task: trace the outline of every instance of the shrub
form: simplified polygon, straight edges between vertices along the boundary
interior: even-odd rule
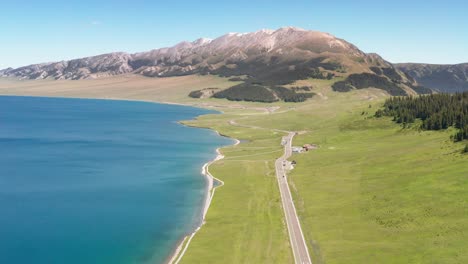
[[[468,145],[467,143],[462,151],[462,153],[466,153],[464,154],[468,153]]]
[[[294,91],[311,91],[311,87],[309,86],[303,86],[301,87],[291,87],[290,89]]]
[[[244,79],[240,77],[233,77],[227,80],[234,82],[243,81]]]
[[[280,98],[286,102],[302,102],[308,99],[309,98],[313,97],[314,93],[296,93],[294,90],[285,88],[284,87],[274,86],[275,87],[271,87],[271,88],[279,98]]]
[[[201,97],[203,94],[204,93],[200,90],[194,90],[196,91],[191,91],[188,96],[192,98],[201,98]]]
[[[332,89],[335,91],[340,92],[347,92],[355,88],[353,88],[353,87],[348,84],[344,81],[341,81],[337,82],[332,85]]]

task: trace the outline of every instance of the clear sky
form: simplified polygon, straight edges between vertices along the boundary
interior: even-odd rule
[[[365,52],[376,52],[391,62],[457,63],[468,62],[468,4],[466,0],[425,0],[395,0],[305,1],[288,0],[284,1],[257,1],[253,0],[217,1],[154,0],[150,1],[132,0],[120,1],[68,0],[14,1],[0,0],[0,68],[16,67],[34,63],[63,60],[117,51],[136,52],[173,45],[183,40],[194,40],[200,37],[214,38],[228,32],[248,32],[266,28],[274,29],[284,26],[292,26],[328,32],[346,40],[356,45]]]

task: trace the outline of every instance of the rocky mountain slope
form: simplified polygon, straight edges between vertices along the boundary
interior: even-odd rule
[[[456,92],[468,91],[468,63],[449,65],[421,64],[415,63],[410,63],[406,64],[395,64],[395,67],[406,73],[416,80],[416,81],[425,86],[440,92],[447,92],[451,93]]]
[[[418,92],[417,82],[399,70],[376,54],[366,54],[352,44],[327,33],[289,27],[276,30],[262,30],[250,33],[230,33],[215,39],[199,39],[193,42],[182,42],[172,47],[157,49],[147,52],[133,54],[121,53],[113,53],[67,61],[39,64],[0,71],[0,76],[4,76],[28,79],[43,79],[47,78],[76,80],[131,73],[152,77],[164,77],[197,74],[212,74],[229,77],[236,76],[240,80],[257,85],[270,86],[289,84],[297,80],[310,78],[327,79],[343,77],[346,83],[337,86],[336,91],[374,87],[383,89],[394,95],[414,94]],[[348,78],[354,75],[349,81]]]
[[[59,80],[62,79],[69,79],[73,80],[95,78],[132,72],[133,68],[128,64],[131,59],[131,55],[124,53],[111,53],[92,57],[89,57],[67,61],[63,61],[59,62],[38,64],[26,66],[15,69],[10,68],[0,71],[0,75],[25,79],[42,79],[51,78]]]

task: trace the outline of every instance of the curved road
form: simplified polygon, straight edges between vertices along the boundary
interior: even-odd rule
[[[275,163],[276,173],[280,191],[286,221],[294,257],[296,264],[312,264],[306,243],[302,231],[300,224],[293,201],[287,180],[287,176],[284,167],[284,163],[292,155],[292,140],[296,132],[289,132],[287,136],[283,137],[284,152],[283,156],[277,159]]]

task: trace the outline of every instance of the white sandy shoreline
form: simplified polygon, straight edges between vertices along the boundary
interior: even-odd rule
[[[175,264],[179,263],[186,251],[192,239],[205,223],[205,219],[212,200],[214,196],[216,188],[214,188],[214,181],[215,179],[222,184],[216,187],[219,187],[225,184],[223,181],[213,176],[209,171],[209,166],[215,162],[224,158],[224,154],[223,156],[220,151],[221,146],[215,150],[217,154],[216,158],[208,162],[203,165],[201,173],[206,177],[208,183],[207,186],[207,193],[204,204],[203,208],[203,212],[201,224],[189,235],[185,236],[180,242],[172,256],[167,263],[170,264]],[[238,139],[230,138],[236,141],[232,146],[237,146],[240,142]],[[219,136],[227,137],[220,134],[218,131],[214,130]]]

